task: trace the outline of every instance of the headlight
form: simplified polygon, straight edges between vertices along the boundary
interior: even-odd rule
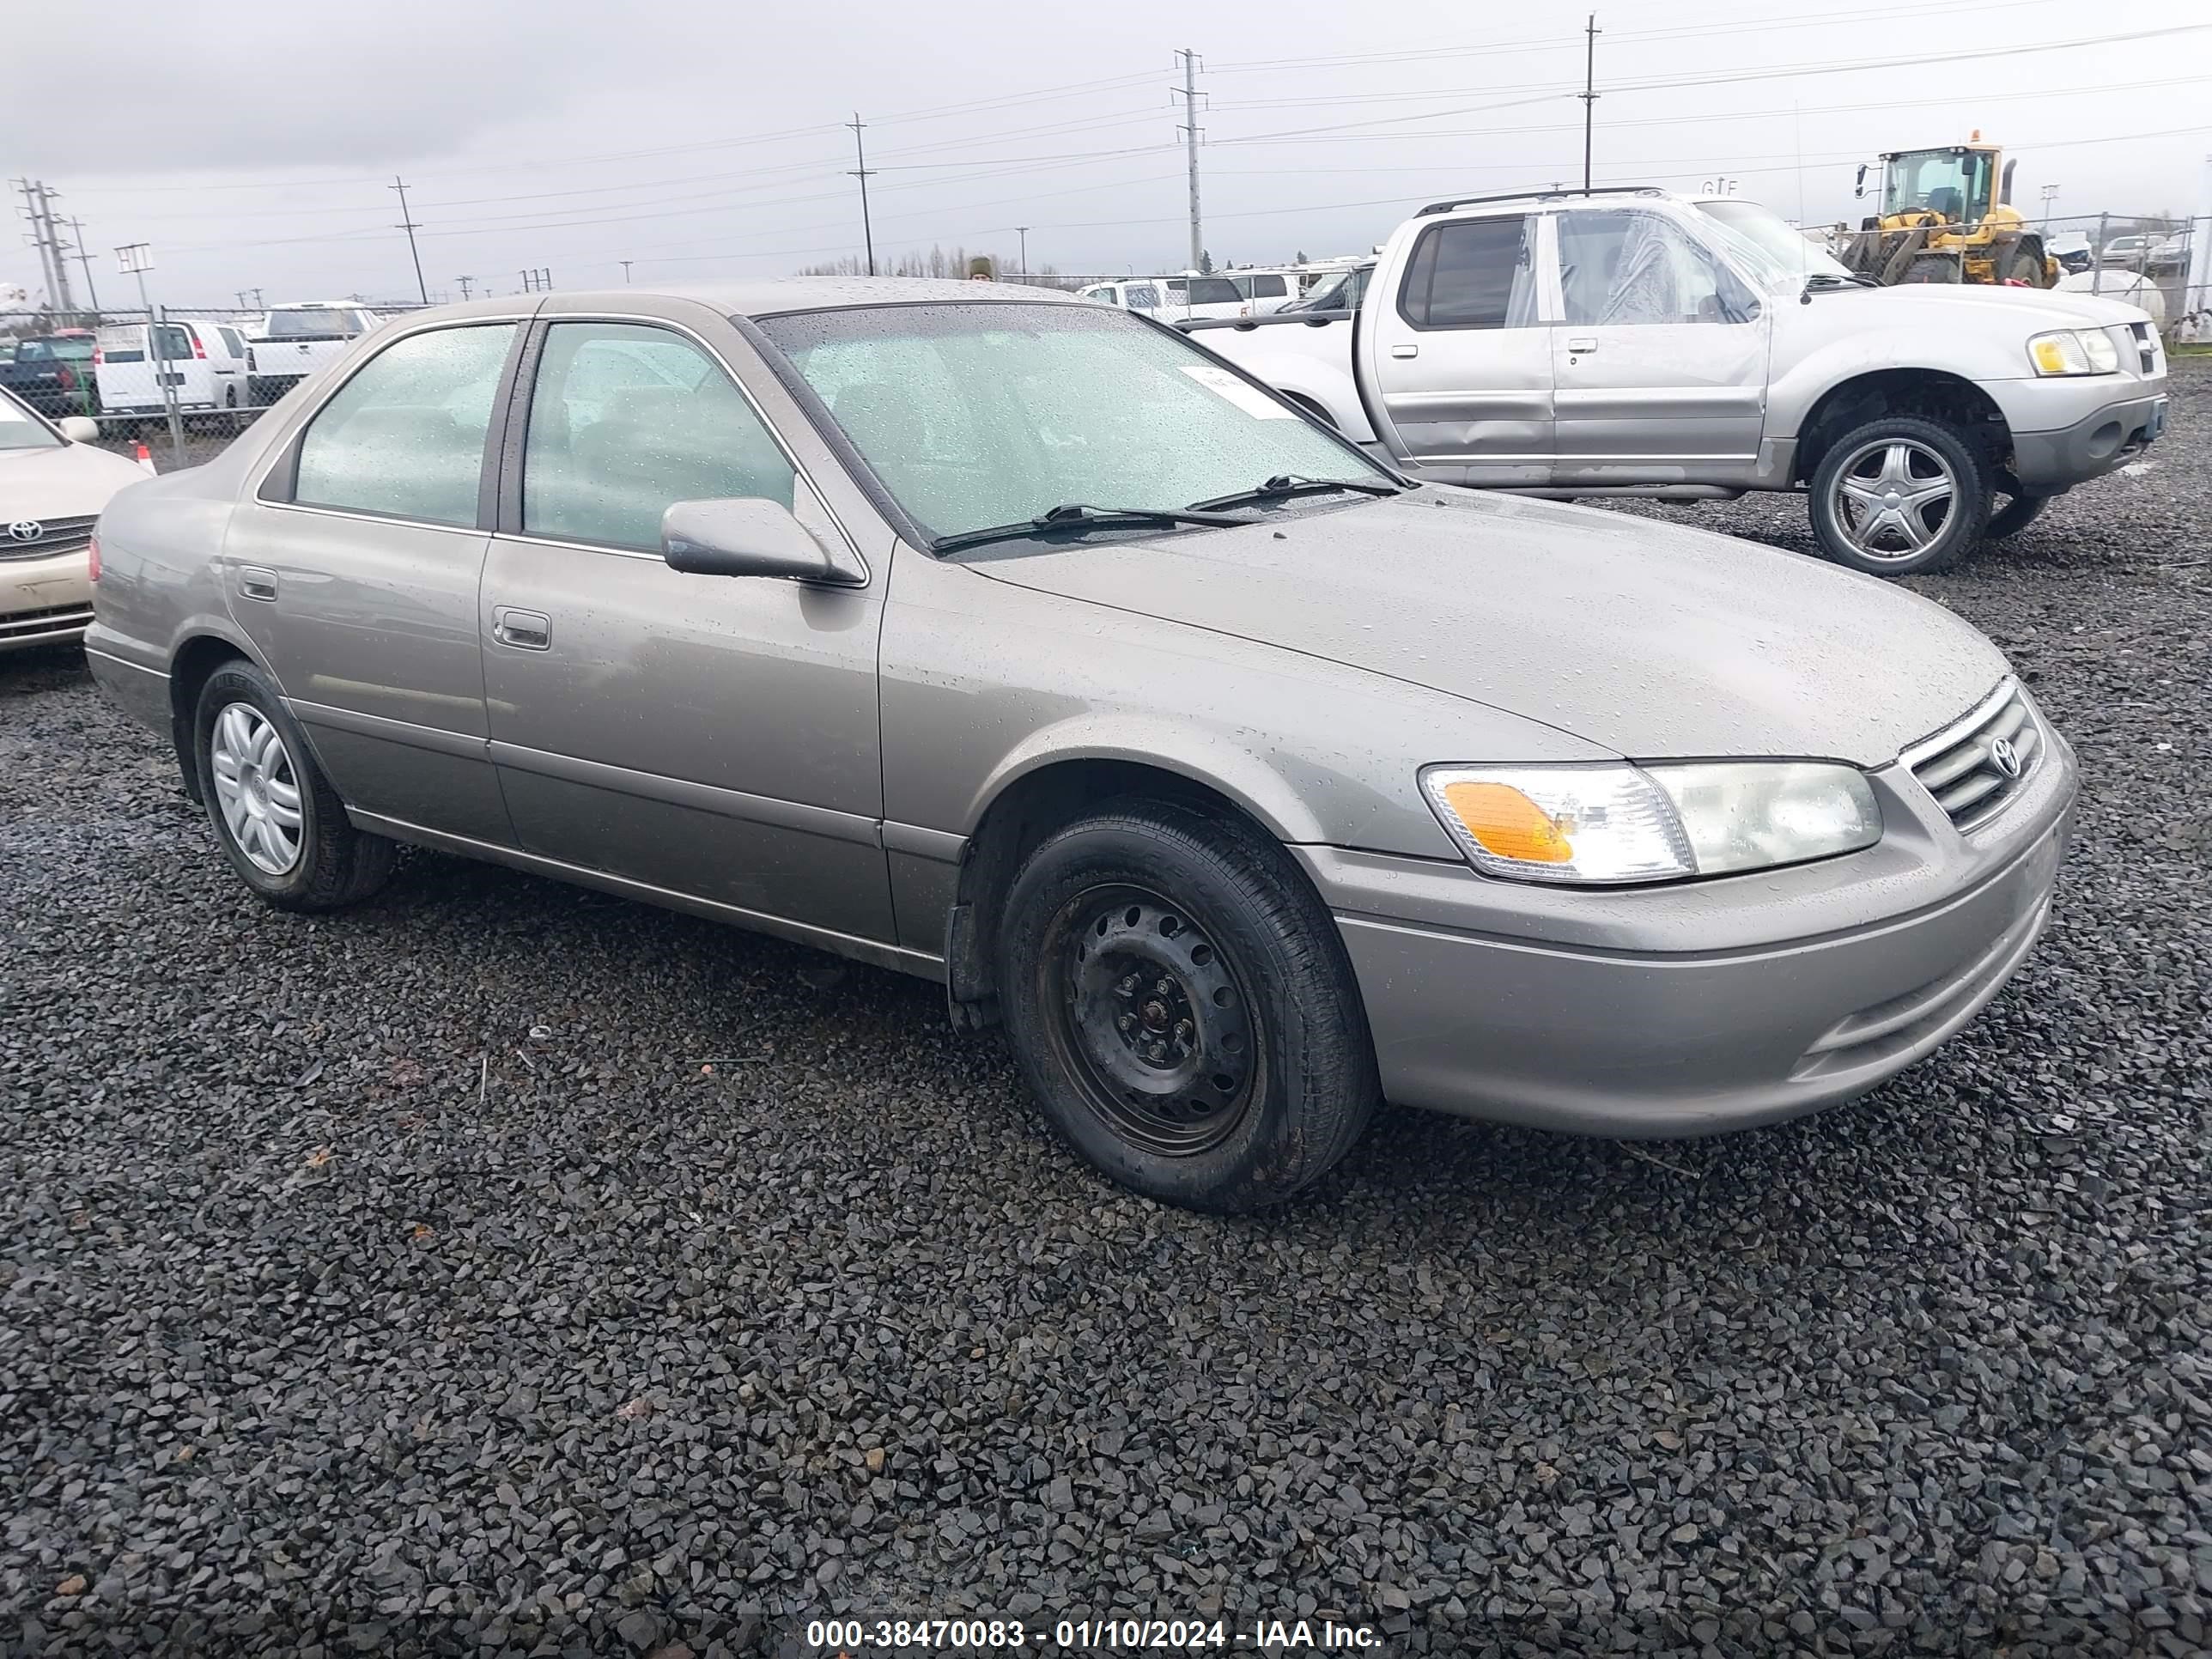
[[[1821,763],[1748,762],[1583,766],[1430,767],[1420,775],[1424,793],[1444,826],[1478,871],[1509,878],[1576,884],[1626,884],[1717,875],[1805,861],[1871,846],[1881,836],[1880,810],[1864,775],[1850,766]]]
[[[2039,375],[2052,376],[2100,374],[2118,372],[2120,356],[2108,336],[2100,330],[2058,331],[2035,336],[2028,343],[2028,355]]]

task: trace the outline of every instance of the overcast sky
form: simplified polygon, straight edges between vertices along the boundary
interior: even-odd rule
[[[1023,224],[1031,265],[1088,274],[1182,269],[1188,256],[1176,48],[1200,54],[1204,242],[1217,263],[1362,252],[1425,199],[1580,178],[1583,5],[1200,0],[1155,6],[1018,0],[856,0],[766,8],[674,0],[106,0],[21,9],[10,25],[0,163],[62,191],[61,212],[82,219],[100,296],[113,306],[130,294],[112,249],[150,242],[157,301],[227,306],[257,286],[268,301],[347,295],[411,300],[416,284],[392,179],[405,176],[431,297],[516,289],[523,267],[546,267],[562,289],[644,282],[779,274],[861,248],[850,118],[865,119],[878,252],[959,243],[1015,263]],[[1967,0],[1941,9],[1896,0],[1649,0],[1600,7],[1595,179],[1693,188],[1719,174],[1791,218],[1856,220],[1855,166],[1883,149],[1963,141],[1975,127],[2019,155],[2015,201],[2033,213],[2055,183],[2059,212],[2202,212],[2212,125],[2212,12],[2203,0]],[[44,292],[35,254],[16,237],[0,251],[0,281]]]

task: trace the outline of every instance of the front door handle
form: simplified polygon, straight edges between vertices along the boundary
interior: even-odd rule
[[[1599,341],[1594,337],[1577,337],[1567,339],[1567,348],[1571,352],[1582,353],[1595,352],[1598,348]]]
[[[550,648],[550,619],[542,613],[504,606],[495,607],[493,636],[498,642],[515,648],[543,651]]]
[[[277,577],[273,570],[260,567],[243,566],[238,570],[238,586],[240,593],[246,599],[264,602],[274,602],[277,597]]]
[[[1394,359],[1412,359],[1418,356],[1419,348],[1417,344],[1410,343],[1395,344],[1391,349],[1391,355]]]

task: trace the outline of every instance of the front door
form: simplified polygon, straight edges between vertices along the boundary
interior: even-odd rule
[[[1554,441],[1550,332],[1540,315],[1538,245],[1542,220],[1516,213],[1486,217],[1443,220],[1418,231],[1395,291],[1364,313],[1359,343],[1361,380],[1377,391],[1370,408],[1384,438],[1425,474],[1449,482],[1489,484],[1541,483],[1548,477]]]
[[[1561,319],[1553,334],[1559,483],[1674,483],[1691,471],[1704,478],[1755,466],[1762,428],[1770,323],[1756,295],[1701,243],[1670,218],[1644,209],[1574,209],[1554,216]]]
[[[225,542],[223,568],[231,612],[262,653],[342,798],[357,810],[437,831],[502,846],[509,841],[507,817],[489,757],[476,607],[490,517],[483,481],[491,418],[520,326],[512,320],[432,329],[398,338],[355,372],[287,443],[261,495],[240,506]]]
[[[523,850],[803,927],[883,943],[893,939],[885,857],[880,843],[881,785],[876,680],[883,576],[856,590],[763,578],[691,575],[670,569],[659,555],[661,515],[675,501],[761,496],[791,508],[820,536],[841,534],[746,393],[699,337],[672,325],[578,318],[543,324],[520,463],[486,565],[480,621],[494,757]]]

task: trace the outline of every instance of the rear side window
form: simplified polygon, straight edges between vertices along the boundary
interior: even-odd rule
[[[1536,323],[1535,285],[1528,217],[1519,216],[1440,224],[1425,232],[1411,259],[1400,295],[1400,313],[1416,328],[1473,330],[1528,326]]]
[[[762,422],[718,362],[686,337],[665,329],[625,323],[556,323],[549,329],[532,393],[523,461],[522,529],[526,533],[626,549],[659,550],[662,514],[672,502],[756,496],[793,506],[795,473]]]
[[[1191,305],[1239,304],[1244,296],[1240,294],[1235,283],[1226,278],[1208,276],[1187,279],[1187,300]],[[1179,293],[1186,292],[1184,284],[1172,282],[1170,286]]]
[[[242,358],[246,355],[241,337],[234,330],[228,326],[218,326],[217,331],[221,337],[228,356],[233,358]]]
[[[441,329],[403,339],[374,357],[327,401],[304,431],[293,499],[302,503],[456,526],[476,524],[484,447],[493,404],[516,325],[506,324]]]
[[[156,326],[156,356],[164,361],[190,360],[194,355],[194,342],[191,332],[185,325],[165,324]]]
[[[1254,276],[1249,279],[1251,296],[1256,299],[1282,298],[1287,296],[1289,291],[1285,276],[1276,274]]]

